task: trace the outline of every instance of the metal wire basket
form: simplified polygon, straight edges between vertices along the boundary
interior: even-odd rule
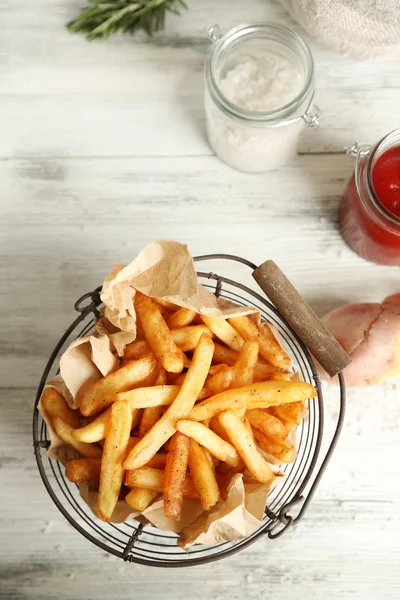
[[[177,545],[177,535],[159,530],[150,525],[144,525],[134,520],[120,524],[106,523],[96,518],[81,497],[77,486],[66,479],[63,466],[56,460],[48,458],[46,451],[50,444],[46,425],[37,408],[42,391],[49,377],[55,375],[58,369],[58,358],[72,340],[87,334],[93,329],[100,304],[100,288],[81,297],[74,305],[79,314],[58,342],[49,359],[39,384],[33,414],[33,429],[34,451],[40,475],[49,494],[65,518],[86,538],[104,550],[126,561],[152,566],[167,567],[178,567],[202,564],[224,558],[248,546],[264,535],[272,539],[279,537],[291,526],[300,520],[308,507],[337,443],[343,423],[345,407],[345,390],[343,378],[339,373],[339,394],[340,408],[336,428],[330,444],[317,472],[316,467],[324,432],[324,407],[320,380],[310,353],[296,334],[271,303],[258,293],[242,284],[214,273],[199,271],[197,275],[201,283],[217,295],[239,304],[253,306],[260,310],[262,317],[271,322],[277,329],[293,359],[293,369],[300,372],[304,380],[315,385],[318,397],[308,401],[308,412],[298,430],[298,454],[294,463],[282,466],[286,476],[281,484],[272,490],[268,498],[264,519],[256,531],[245,539],[210,546],[196,545],[186,552]],[[245,264],[254,271],[256,265],[238,257],[227,255],[210,255],[195,258],[196,261],[224,258]],[[292,516],[289,511],[298,504],[296,515]]]

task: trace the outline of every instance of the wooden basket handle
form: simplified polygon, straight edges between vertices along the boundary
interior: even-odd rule
[[[253,271],[253,277],[264,292],[303,342],[325,370],[332,377],[340,372],[351,362],[350,358],[306,302],[279,268],[271,259],[262,264]]]

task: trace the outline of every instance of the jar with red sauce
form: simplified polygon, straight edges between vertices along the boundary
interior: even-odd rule
[[[355,172],[350,180],[341,202],[339,214],[339,223],[341,234],[348,245],[363,258],[376,263],[386,265],[400,265],[400,128],[391,132],[378,142],[374,147],[354,144],[347,152],[356,156]]]

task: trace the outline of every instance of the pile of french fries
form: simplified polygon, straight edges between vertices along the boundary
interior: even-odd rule
[[[249,316],[221,319],[204,316],[161,300],[154,300],[136,291],[135,299],[138,333],[134,342],[126,346],[119,368],[79,392],[77,402],[80,408],[74,411],[54,388],[46,388],[42,404],[58,436],[80,456],[66,463],[66,476],[73,483],[88,481],[91,489],[98,491],[97,515],[104,521],[110,521],[118,499],[125,501],[136,511],[143,511],[162,493],[165,517],[179,521],[186,498],[199,500],[205,512],[227,497],[229,484],[234,474],[243,473],[245,480],[271,484],[275,476],[265,455],[284,463],[295,461],[296,449],[289,439],[291,431],[299,425],[307,410],[305,401],[316,395],[314,386],[298,380],[289,370],[292,362],[265,321],[259,328]]]

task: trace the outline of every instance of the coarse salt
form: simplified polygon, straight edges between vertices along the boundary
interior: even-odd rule
[[[288,162],[296,152],[299,133],[304,125],[304,120],[298,119],[292,123],[277,127],[273,127],[264,120],[254,122],[249,118],[238,119],[225,113],[215,104],[206,89],[205,102],[207,121],[207,128],[210,144],[218,156],[228,164],[240,170],[251,172],[261,172],[274,169]],[[260,113],[276,111],[293,101],[303,88],[304,80],[301,72],[291,62],[280,56],[271,54],[257,58],[247,57],[223,74],[219,82],[219,89],[225,99],[240,109],[254,113]]]

